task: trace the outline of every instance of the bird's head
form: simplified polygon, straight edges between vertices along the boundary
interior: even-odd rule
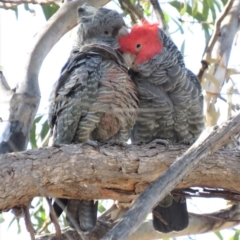
[[[121,15],[117,11],[104,8],[95,8],[85,4],[78,8],[78,19],[79,23],[78,36],[79,46],[88,43],[93,43],[104,44],[114,48],[115,49],[119,47],[117,37],[128,34],[128,30],[125,26],[125,23]]]
[[[119,39],[120,50],[123,52],[123,56],[127,64],[131,67],[141,64],[146,62],[156,55],[160,53],[161,53],[163,46],[158,34],[158,29],[159,25],[155,23],[156,24],[151,24],[145,21],[140,24],[138,24],[134,25],[129,34],[125,36],[121,36]]]

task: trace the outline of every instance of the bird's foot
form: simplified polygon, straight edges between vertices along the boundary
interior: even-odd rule
[[[52,143],[54,144],[50,145],[53,147],[60,148],[66,146],[68,146],[68,144]]]
[[[126,141],[118,140],[114,139],[110,141],[109,144],[113,145],[122,146],[120,147],[125,147],[127,145]]]
[[[170,144],[169,140],[161,139],[156,139],[150,142],[152,144],[153,143],[157,145],[158,144],[164,145],[166,148],[169,148],[169,142]]]
[[[127,145],[126,141],[119,140],[115,139],[113,139],[109,140],[107,143],[103,143],[102,146],[106,147],[115,146],[126,147]]]
[[[89,140],[87,142],[82,145],[88,145],[92,147],[98,151],[99,153],[100,151],[100,145],[97,141]]]
[[[189,145],[189,146],[193,144],[195,141],[194,139],[189,139],[191,140],[187,139],[184,139],[178,142],[178,144],[180,144]]]

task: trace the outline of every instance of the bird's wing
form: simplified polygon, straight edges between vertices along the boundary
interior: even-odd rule
[[[63,69],[60,77],[56,83],[51,94],[50,100],[49,117],[49,124],[53,134],[53,144],[68,144],[72,142],[80,119],[86,115],[91,102],[95,101],[98,89],[98,83],[100,76],[96,72],[101,62],[101,56],[94,52],[79,52],[72,55]],[[91,94],[91,98],[89,98],[88,94]]]

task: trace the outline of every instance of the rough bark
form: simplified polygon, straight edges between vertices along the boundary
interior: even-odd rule
[[[202,80],[203,89],[205,90],[204,103],[204,114],[206,118],[206,126],[213,126],[217,124],[218,119],[220,115],[219,111],[216,109],[215,104],[223,85],[226,78],[227,68],[233,42],[235,35],[239,29],[240,0],[229,0],[223,12],[219,17],[219,18],[216,22],[214,34],[209,42],[209,46],[207,47],[207,51],[204,57],[204,60],[211,64],[208,70],[205,71],[202,76],[203,82]]]
[[[229,138],[236,133],[240,132],[240,113],[230,120],[222,124],[211,129],[209,128],[204,130],[195,143],[180,157],[159,177],[137,198],[133,205],[119,222],[103,239],[106,240],[125,240],[138,228],[143,220],[159,201],[161,201],[187,174],[191,172],[198,163],[209,154],[213,153],[226,143]],[[144,209],[142,207],[144,203]]]
[[[5,210],[17,205],[22,204],[32,197],[37,196],[49,196],[71,198],[83,198],[90,199],[94,198],[103,199],[117,199],[127,203],[133,200],[153,181],[171,165],[175,161],[176,157],[181,155],[187,150],[187,146],[183,145],[170,145],[168,149],[162,145],[151,144],[139,146],[133,145],[129,146],[125,149],[117,146],[106,147],[102,146],[99,151],[89,146],[85,146],[79,145],[71,145],[58,148],[47,148],[27,151],[23,152],[0,155],[0,209]],[[193,186],[202,186],[217,188],[219,187],[235,191],[240,192],[239,182],[240,180],[238,168],[238,160],[240,155],[239,151],[236,151],[223,149],[214,154],[209,156],[201,161],[196,167],[177,187],[182,188]]]

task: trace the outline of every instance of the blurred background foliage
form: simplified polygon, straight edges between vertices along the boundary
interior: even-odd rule
[[[227,0],[188,0],[176,1],[167,0],[163,1],[159,1],[166,25],[167,27],[170,22],[175,25],[175,31],[179,31],[184,35],[184,24],[197,24],[201,25],[205,40],[205,44],[207,45],[213,30],[216,19],[219,13],[220,13],[227,2]],[[117,4],[122,11],[123,16],[128,20],[127,22],[131,25],[135,23],[140,19],[147,18],[154,19],[154,10],[151,1],[143,0],[112,0]],[[47,136],[49,129],[46,113],[42,115],[37,115],[31,130],[29,148],[37,148],[42,146],[42,143]],[[33,199],[31,211],[31,217],[33,221],[34,228],[38,231],[42,226],[48,217],[48,206],[46,200],[41,197]],[[58,1],[45,1],[41,5],[39,1],[46,21],[52,17],[57,11],[62,3]],[[13,1],[7,4],[3,1],[0,6],[1,7],[15,12],[16,19],[18,19],[20,1],[16,2]],[[100,200],[98,206],[99,214],[103,212],[111,205],[112,201]],[[21,233],[21,227],[19,223],[19,220],[12,215],[12,219],[9,223],[9,228],[14,225],[17,226],[18,233]],[[32,7],[32,3],[23,3],[25,11],[29,12],[34,15],[36,14],[35,10]],[[240,230],[234,229],[234,235],[228,240],[239,240]],[[60,218],[60,226],[67,226],[64,214]],[[220,232],[215,232],[216,236],[221,240],[224,239]],[[185,41],[183,41],[181,48],[182,53],[184,54],[185,45]],[[53,230],[53,227],[49,228],[45,228],[44,232],[48,233]],[[169,14],[169,10],[170,8],[174,9],[177,14]],[[0,214],[0,223],[4,222],[4,214]]]

